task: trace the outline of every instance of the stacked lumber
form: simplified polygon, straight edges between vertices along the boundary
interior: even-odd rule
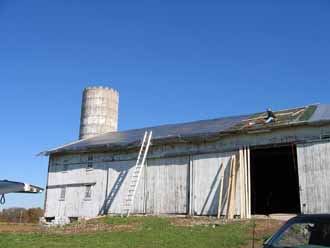
[[[250,172],[250,149],[248,147],[244,147],[239,150],[240,163],[240,190],[241,188],[240,197],[240,207],[241,211],[240,212],[241,218],[251,218],[251,188],[250,179],[251,181]]]
[[[240,217],[243,219],[247,218],[251,218],[251,202],[250,169],[250,149],[247,147],[242,147],[239,151],[238,155],[233,155],[230,160],[229,166],[229,173],[228,184],[224,193],[224,178],[225,166],[221,163],[220,171],[219,194],[219,198],[217,218],[220,218],[222,212],[226,208],[225,215],[225,219],[233,219],[235,216],[235,212],[237,200],[236,198],[237,192],[237,180],[239,180],[240,196],[239,194],[240,202]],[[226,199],[225,204],[223,199]],[[225,196],[222,195],[225,193]]]

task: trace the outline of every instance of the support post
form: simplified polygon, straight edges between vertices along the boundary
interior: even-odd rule
[[[237,173],[237,168],[236,155],[234,155],[233,158],[232,179],[232,187],[230,203],[230,207],[229,218],[232,219],[234,218],[236,205],[236,191]]]
[[[219,198],[218,207],[217,218],[219,219],[221,215],[222,205],[222,199],[223,187],[224,171],[224,167],[223,160],[220,165],[221,166],[220,170],[221,170],[220,174],[219,189]]]
[[[189,156],[189,214],[190,216],[194,216],[194,186],[193,188],[194,183],[194,179],[193,164],[193,156]]]
[[[245,203],[245,185],[244,174],[245,176],[244,170],[245,166],[244,168],[243,152],[242,148],[240,148],[239,153],[239,163],[240,181],[240,215],[241,219],[242,219],[246,218]]]
[[[250,218],[251,218],[251,177],[250,160],[250,149],[251,148],[247,147],[247,167],[248,183],[248,206],[247,217]]]

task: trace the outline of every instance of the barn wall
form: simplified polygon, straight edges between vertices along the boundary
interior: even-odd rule
[[[120,214],[124,200],[126,196],[128,187],[135,163],[135,160],[125,161],[103,162],[95,162],[93,170],[87,170],[84,159],[77,155],[71,155],[69,156],[61,156],[52,160],[50,165],[48,189],[47,188],[46,217],[56,216],[69,217],[79,216],[82,217],[92,217],[103,213],[116,214]],[[147,165],[143,170],[138,186],[132,213],[164,214],[173,213],[187,213],[188,201],[188,169],[189,161],[188,157],[177,157],[179,158],[157,159],[147,160]],[[91,199],[84,199],[85,193],[85,184],[93,183]],[[62,185],[66,186],[66,195],[65,200],[60,200],[60,193]],[[64,164],[68,165],[67,170],[64,170]],[[115,183],[122,177],[121,183]],[[100,159],[94,155],[95,160]],[[118,189],[114,185],[119,185]]]
[[[293,142],[301,142],[322,137],[330,134],[330,126],[310,127],[290,128],[266,133],[254,134],[247,134],[238,136],[224,137],[220,140],[201,144],[176,144],[152,147],[148,155],[147,166],[139,183],[133,213],[148,213],[152,214],[167,213],[194,213],[202,215],[215,214],[219,181],[216,177],[221,161],[227,159],[231,151],[236,151],[243,145],[262,145]],[[93,217],[103,212],[107,199],[121,171],[128,169],[128,174],[125,181],[116,197],[107,209],[108,213],[116,214],[120,213],[121,203],[125,194],[131,171],[137,156],[137,151],[116,153],[106,152],[93,153],[94,170],[86,170],[88,154],[66,154],[51,155],[50,160],[48,186],[71,184],[95,183],[92,189],[92,200],[86,201],[84,197],[85,186],[75,187],[68,186],[66,201],[59,201],[60,188],[49,188],[46,193],[46,216],[64,216],[77,215],[83,217]],[[298,161],[300,171],[313,162],[323,170],[323,162],[316,162],[320,160],[328,161],[324,154],[321,158],[312,155],[303,155],[311,152],[309,145],[299,145],[298,150]],[[306,169],[300,180],[302,185],[305,179],[305,190],[312,194],[316,198],[320,196],[319,187],[309,188],[314,182],[308,181],[304,175],[315,177],[318,173]],[[312,206],[319,203],[309,203],[308,212],[320,209],[329,210],[328,206]],[[302,193],[301,199],[307,198],[306,193]],[[64,171],[65,164],[69,170]],[[240,208],[236,207],[237,214]],[[330,199],[324,198],[328,203]],[[324,180],[318,184],[323,184]],[[313,201],[308,198],[308,202]]]
[[[117,161],[109,163],[106,166],[108,173],[108,192],[107,190],[108,195],[106,205],[106,209],[105,213],[112,214],[121,214],[122,207],[124,202],[124,200],[127,196],[128,189],[130,181],[135,163],[132,159],[131,161]],[[136,213],[144,213],[144,172],[143,170],[138,186],[136,193],[136,199],[134,203],[133,212]],[[112,198],[110,193],[114,193]],[[118,186],[116,189],[116,184]]]
[[[135,213],[160,214],[183,213],[187,213],[187,204],[188,166],[189,162],[188,157],[177,157],[179,158],[159,159],[154,159],[148,160],[140,178],[136,193],[132,212]],[[130,161],[119,161],[108,163],[107,166],[109,172],[108,187],[108,194],[111,195],[111,192],[116,192],[115,197],[111,197],[106,205],[108,210],[107,213],[112,214],[121,214],[122,206],[125,199],[135,163],[135,159]],[[115,190],[116,183],[121,177],[122,179],[118,190]]]
[[[302,144],[297,146],[298,168],[299,175],[300,193],[301,208],[304,213],[330,213],[330,180],[329,182],[330,174],[330,142],[318,142],[316,143],[310,143]]]
[[[145,214],[188,214],[190,208],[194,208],[192,213],[196,215],[216,215],[219,196],[219,171],[221,163],[228,168],[230,156],[235,153],[218,153],[216,154],[176,157],[157,159],[148,159],[138,185],[132,212]],[[47,191],[46,216],[67,217],[92,217],[102,214],[121,214],[122,205],[126,196],[128,187],[136,160],[124,161],[117,161],[102,163],[94,163],[94,170],[86,170],[84,163],[72,165],[65,173],[58,163],[76,161],[80,159],[76,156],[54,159],[50,167],[49,189]],[[92,189],[92,199],[84,199],[86,183],[95,183]],[[66,185],[66,197],[64,201],[60,199],[61,185]],[[224,193],[228,186],[228,169],[226,169]],[[224,194],[223,198],[224,206],[227,198]],[[116,184],[121,177],[121,183]]]
[[[93,169],[87,169],[87,155],[67,155],[65,156],[51,157],[50,160],[48,185],[47,194],[47,198],[45,212],[45,216],[53,216],[74,217],[78,216],[89,217],[93,217],[98,215],[105,198],[106,180],[106,172],[104,163],[98,162],[93,163]],[[85,199],[86,184],[92,184],[92,199]],[[60,196],[61,186],[66,188],[65,200],[60,200]]]

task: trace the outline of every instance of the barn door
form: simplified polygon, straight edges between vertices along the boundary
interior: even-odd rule
[[[146,199],[146,214],[186,214],[188,207],[188,173],[189,157],[185,156],[183,157],[164,158],[156,159],[149,159],[147,162],[146,172],[147,178],[145,195]]]
[[[297,150],[298,168],[300,189],[301,209],[303,213],[321,213],[330,212],[330,179],[330,142],[322,142],[318,143],[303,144],[297,145]]]
[[[196,155],[192,157],[192,205],[192,215],[217,215],[218,211],[221,170],[223,170],[223,181],[222,206],[220,212],[221,215],[225,215],[227,211],[228,201],[228,193],[231,162],[232,157],[236,153],[216,153],[210,154]],[[238,200],[239,189],[237,186],[237,193],[234,198]],[[239,209],[235,208],[234,213],[235,215],[239,213]]]

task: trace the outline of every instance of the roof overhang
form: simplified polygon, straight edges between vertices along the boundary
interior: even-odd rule
[[[54,154],[73,153],[102,152],[107,151],[118,152],[124,150],[136,150],[141,144],[141,140],[145,131],[153,131],[152,145],[179,144],[209,142],[215,141],[227,136],[240,135],[246,134],[250,135],[271,132],[280,129],[297,127],[302,126],[317,126],[328,125],[330,122],[330,105],[310,105],[308,106],[274,112],[278,116],[278,120],[272,123],[264,123],[265,114],[261,113],[231,117],[187,123],[169,125],[117,132],[104,134],[83,140],[79,140],[66,145],[42,152],[38,155],[48,156]]]

